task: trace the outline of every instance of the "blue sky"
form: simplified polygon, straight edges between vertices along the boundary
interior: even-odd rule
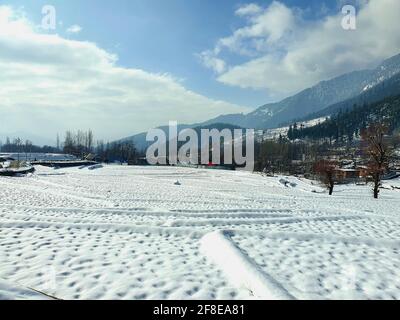
[[[0,2],[0,93],[2,100],[0,107],[0,138],[15,132],[27,132],[36,136],[54,137],[68,129],[81,129],[92,128],[98,138],[111,140],[137,133],[173,121],[181,123],[198,123],[222,114],[248,112],[261,105],[282,99],[317,83],[354,70],[372,67],[400,51],[400,27],[398,20],[400,0],[308,0],[243,1],[227,0],[121,0],[110,1],[88,0],[49,0],[37,1],[7,0]],[[341,24],[343,17],[341,10],[344,4],[352,4],[357,6],[357,30],[351,31],[344,30]],[[48,31],[41,29],[42,10],[43,5],[54,5],[57,15],[57,29]]]
[[[268,94],[267,90],[244,89],[222,84],[217,81],[213,72],[204,68],[198,60],[196,54],[215,45],[217,40],[243,25],[243,20],[235,15],[235,9],[248,2],[229,0],[127,0],[110,1],[88,0],[72,0],[34,1],[5,1],[17,7],[24,6],[28,16],[39,24],[42,17],[40,8],[49,3],[57,8],[57,20],[62,22],[64,27],[76,24],[82,27],[82,31],[73,37],[73,39],[94,41],[101,47],[119,55],[119,64],[127,67],[138,68],[157,73],[168,73],[184,81],[186,87],[209,97],[247,106],[254,108],[276,99]],[[307,11],[306,18],[311,20],[338,11],[338,4],[331,0],[325,2],[318,0],[288,0],[282,2],[291,7],[297,7]],[[230,58],[233,63],[243,61],[242,57],[232,54]],[[271,4],[270,1],[250,1],[264,7]],[[65,29],[59,26],[57,32],[65,35]]]

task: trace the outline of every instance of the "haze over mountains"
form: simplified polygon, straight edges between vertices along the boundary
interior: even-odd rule
[[[276,128],[297,120],[308,120],[324,116],[328,116],[342,109],[350,109],[354,104],[367,103],[373,103],[390,96],[400,94],[400,53],[384,61],[374,69],[355,71],[348,73],[327,81],[323,81],[312,87],[304,90],[297,94],[287,98],[279,102],[267,104],[258,108],[254,111],[248,114],[236,114],[222,115],[213,119],[201,123],[189,125],[181,125],[179,129],[202,127],[207,127],[212,128],[220,124],[227,124],[244,128],[265,129],[269,129]],[[136,144],[138,148],[144,148],[147,144],[145,140],[146,132],[122,140],[131,140]],[[165,131],[168,127],[160,127]]]

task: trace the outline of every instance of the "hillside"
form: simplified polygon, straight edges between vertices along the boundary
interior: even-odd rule
[[[317,139],[327,138],[337,140],[344,140],[351,141],[355,137],[359,136],[360,130],[367,127],[369,123],[378,122],[384,122],[388,124],[391,132],[400,128],[400,95],[387,98],[381,101],[369,104],[356,105],[353,109],[349,110],[341,111],[324,122],[308,128],[293,128],[289,133],[289,138],[293,140],[306,138]]]
[[[228,123],[238,125],[242,127],[261,129],[275,128],[285,123],[311,115],[307,120],[320,117],[322,116],[318,112],[332,106],[355,97],[378,86],[395,75],[400,73],[400,54],[386,60],[375,69],[356,71],[343,75],[327,81],[323,81],[311,88],[306,89],[295,95],[287,98],[279,102],[265,105],[246,115],[241,114],[221,116],[206,122],[208,124],[216,122]]]
[[[359,95],[350,99],[344,101],[333,105],[327,108],[316,113],[311,114],[300,120],[303,121],[308,120],[316,118],[324,117],[336,114],[340,111],[344,111],[352,109],[355,106],[360,105],[369,104],[381,101],[387,97],[391,97],[395,96],[400,95],[400,72],[392,77],[364,91]]]

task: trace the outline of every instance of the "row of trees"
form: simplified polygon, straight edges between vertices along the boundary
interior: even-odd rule
[[[129,141],[106,143],[102,140],[95,142],[94,133],[90,129],[86,131],[79,130],[75,132],[67,131],[65,135],[65,139],[63,145],[63,149],[64,153],[74,155],[80,158],[84,158],[91,154],[95,154],[97,159],[98,160],[104,162],[111,162],[115,161],[135,163],[141,155],[137,150],[133,142]]]
[[[50,146],[40,146],[34,145],[32,141],[28,140],[24,140],[20,138],[18,138],[10,139],[8,136],[4,144],[0,141],[0,151],[6,153],[51,153],[60,152],[60,150],[54,147]]]
[[[74,155],[78,158],[83,159],[92,154],[96,156],[97,160],[104,162],[120,161],[121,162],[136,162],[138,158],[143,156],[145,156],[136,149],[134,143],[130,141],[107,143],[101,140],[96,142],[92,130],[86,130],[88,131],[79,130],[75,132],[71,131],[66,131],[63,142],[57,134],[56,147],[50,146],[44,146],[42,147],[34,145],[30,140],[23,140],[19,138],[11,139],[7,137],[4,145],[0,140],[0,151],[6,153],[24,153],[28,155],[30,153],[62,153]]]
[[[102,141],[97,141],[96,153],[98,158],[103,162],[119,161],[121,162],[136,163],[139,157],[143,156],[136,148],[133,142],[129,141],[122,142],[106,143]]]

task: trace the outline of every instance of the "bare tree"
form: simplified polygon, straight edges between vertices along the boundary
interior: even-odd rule
[[[92,152],[93,147],[94,139],[93,133],[91,129],[89,129],[87,133],[87,143],[86,148],[87,146],[87,151],[88,153]]]
[[[89,129],[88,131],[79,130],[76,132],[67,131],[65,135],[64,150],[65,153],[72,154],[83,159],[89,153],[93,152],[94,142],[94,136],[92,130]]]
[[[33,153],[31,152],[32,150],[33,142],[29,141],[31,140],[26,140],[25,143],[25,158],[27,162],[28,160],[28,153]]]
[[[57,150],[60,150],[60,138],[58,133],[57,132],[56,141],[56,146]]]
[[[20,150],[22,143],[22,141],[19,137],[14,140],[14,144],[16,145],[17,149],[17,157],[18,169],[20,166],[20,156],[21,148]]]
[[[322,183],[327,187],[329,191],[329,195],[332,195],[336,181],[335,176],[335,171],[338,167],[338,163],[334,161],[326,160],[320,160],[314,164],[314,172],[319,176]]]
[[[75,149],[74,146],[75,144],[72,132],[71,131],[67,131],[65,134],[64,148],[64,152],[67,154],[74,154]]]
[[[390,145],[387,135],[388,131],[388,126],[380,123],[370,124],[370,126],[361,132],[363,153],[368,163],[368,172],[370,176],[372,176],[374,186],[373,191],[375,199],[378,199],[381,185],[381,176],[385,173],[389,166],[393,149]]]

